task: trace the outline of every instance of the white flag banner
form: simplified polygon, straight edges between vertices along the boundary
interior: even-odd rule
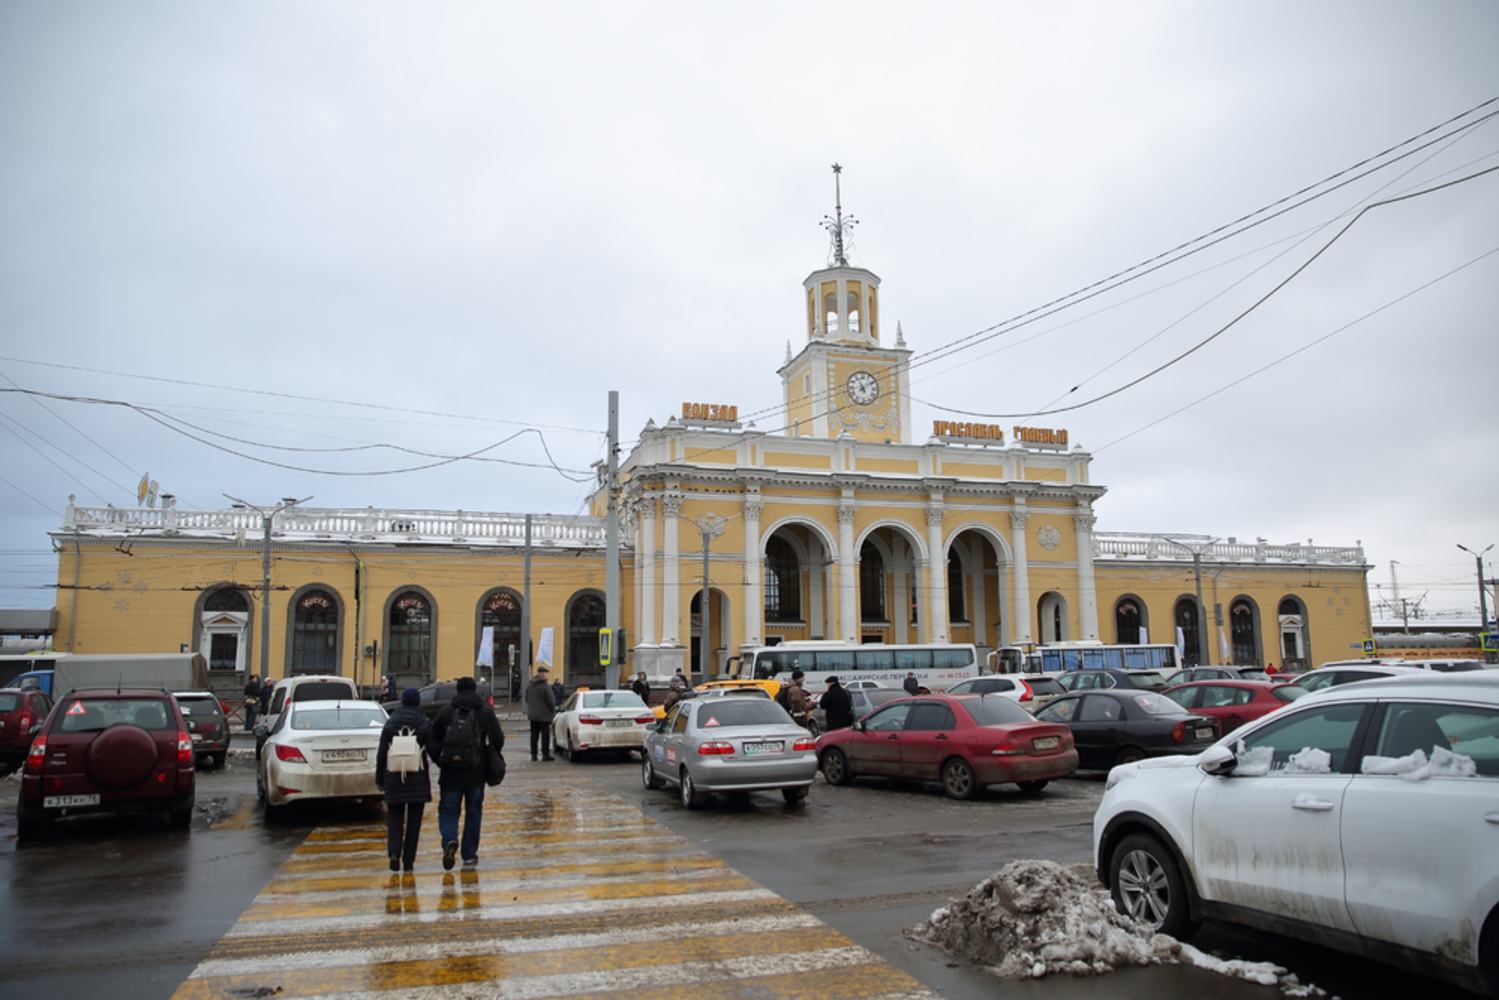
[[[552,665],[554,638],[554,627],[544,627],[541,632],[541,636],[536,658],[538,664]]]
[[[1148,628],[1142,624],[1139,629],[1139,637],[1138,642],[1141,644],[1147,644],[1150,642],[1149,637]]]
[[[1184,631],[1182,627],[1176,626],[1176,645],[1179,659],[1185,662],[1185,642]]]
[[[493,626],[486,626],[482,628],[481,642],[476,663],[476,667],[493,667]]]
[[[1224,629],[1220,626],[1219,630],[1220,638],[1220,646],[1222,654],[1222,662],[1227,663],[1232,662],[1232,654],[1230,645]]]

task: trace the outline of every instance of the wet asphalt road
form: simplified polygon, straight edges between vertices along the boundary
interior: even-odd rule
[[[1151,998],[1159,995],[1267,1000],[1280,992],[1181,967],[1129,970],[1100,978],[1005,982],[903,937],[901,932],[1013,859],[1044,858],[1067,864],[1090,862],[1091,816],[1103,786],[1098,777],[1064,780],[1031,797],[1003,785],[968,803],[948,801],[935,787],[865,779],[846,789],[817,784],[803,807],[787,807],[777,794],[715,799],[709,810],[686,811],[669,791],[645,791],[634,758],[603,757],[579,762],[532,763],[511,752],[512,767],[529,782],[553,769],[574,798],[579,782],[612,795],[754,881],[802,908],[944,997]],[[0,782],[0,997],[168,998],[251,905],[311,833],[381,822],[381,808],[339,805],[296,810],[284,825],[266,826],[255,803],[253,763],[241,757],[223,772],[201,772],[194,829],[182,833],[146,818],[101,818],[61,824],[47,843],[16,845],[13,781]],[[1274,961],[1345,1000],[1459,994],[1439,984],[1274,936],[1210,925],[1193,943],[1228,957]]]

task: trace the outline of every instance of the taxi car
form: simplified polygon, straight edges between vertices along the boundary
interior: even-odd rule
[[[646,736],[641,774],[645,788],[655,790],[667,784],[676,785],[683,807],[694,810],[706,804],[713,792],[747,792],[779,789],[788,804],[802,802],[815,778],[818,766],[814,738],[769,697],[731,696],[727,693],[679,701]]]
[[[381,732],[388,715],[378,703],[361,700],[293,700],[286,702],[273,727],[268,731],[257,771],[257,793],[265,805],[266,820],[273,819],[280,808],[292,802],[313,799],[380,799],[384,794],[375,780],[376,757]]]
[[[657,720],[655,714],[633,691],[580,689],[571,694],[564,702],[552,722],[553,742],[559,753],[566,754],[571,761],[576,761],[581,753],[598,750],[642,751],[647,733]]]

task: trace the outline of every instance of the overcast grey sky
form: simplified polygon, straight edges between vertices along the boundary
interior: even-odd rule
[[[843,163],[843,207],[858,218],[852,261],[881,275],[886,339],[899,321],[915,354],[916,440],[948,406],[987,421],[1087,400],[1134,380],[1210,336],[1311,258],[1363,205],[1499,167],[1498,102],[1402,144],[1499,96],[1499,6],[1487,2],[1359,3],[918,4],[6,3],[0,19],[0,388],[118,401],[158,412],[0,392],[0,605],[51,607],[56,564],[47,544],[67,502],[132,506],[142,472],[194,509],[312,495],[311,506],[578,512],[587,483],[544,466],[584,472],[602,455],[607,391],[620,390],[623,437],[695,400],[769,411],[780,401],[777,366],[803,343],[801,279],[828,261],[821,218],[832,210],[831,163]],[[1027,422],[1061,428],[1094,453],[1101,531],[1163,531],[1364,546],[1379,585],[1398,560],[1402,592],[1434,609],[1476,609],[1474,562],[1455,546],[1497,542],[1499,172],[1370,212],[1258,310],[1182,361],[1109,400]],[[1001,325],[1399,146],[1369,173],[1219,244],[1023,327]],[[455,456],[517,435],[479,460],[397,474],[433,460],[371,444]],[[944,346],[997,326],[965,350],[933,361]]]

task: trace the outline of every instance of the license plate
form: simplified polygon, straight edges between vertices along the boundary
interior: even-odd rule
[[[619,728],[632,726],[634,724],[633,720],[625,719],[610,719],[605,721],[606,727],[615,727]]]
[[[100,801],[100,794],[85,794],[52,796],[44,797],[43,802],[44,808],[66,808],[98,805]]]
[[[1060,738],[1056,736],[1033,739],[1033,747],[1037,750],[1050,750],[1055,749],[1059,746]]]
[[[192,734],[192,742],[196,744],[200,742],[204,739],[203,735],[196,732]]]
[[[1197,740],[1208,740],[1213,738],[1214,732],[1211,728],[1197,728],[1195,732]]]
[[[742,752],[746,755],[751,755],[783,752],[784,746],[784,741],[772,741],[770,742],[749,742],[742,744]]]
[[[323,750],[321,755],[323,761],[334,761],[365,760],[367,756],[367,749],[341,749]]]

